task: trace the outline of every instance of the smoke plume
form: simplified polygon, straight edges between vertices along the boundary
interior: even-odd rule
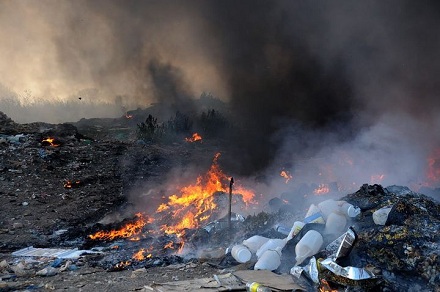
[[[408,183],[408,179],[426,175],[426,165],[436,165],[440,140],[439,131],[440,85],[437,81],[440,72],[440,60],[437,56],[440,48],[440,10],[437,1],[324,1],[172,1],[64,1],[46,0],[31,2],[18,0],[0,2],[0,37],[3,41],[0,46],[0,101],[7,114],[19,122],[32,117],[29,105],[39,110],[38,118],[51,116],[56,122],[65,117],[57,108],[81,115],[78,119],[90,114],[113,115],[121,108],[129,109],[157,102],[172,105],[171,110],[184,107],[187,111],[195,111],[191,101],[206,90],[230,103],[233,122],[246,131],[230,132],[228,154],[234,158],[230,164],[239,174],[253,174],[281,164],[295,172],[301,166],[305,169],[325,158],[327,164],[340,165],[331,176],[351,177],[356,172],[356,180],[367,182],[364,173],[381,170],[391,182]],[[340,164],[341,156],[359,165],[359,169],[346,171]],[[99,108],[102,103],[106,111],[86,110]],[[46,115],[48,107],[54,115]],[[42,103],[53,106],[38,106]]]

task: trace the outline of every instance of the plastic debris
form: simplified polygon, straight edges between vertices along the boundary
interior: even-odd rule
[[[204,228],[208,233],[224,230],[224,229],[228,228],[228,223],[227,216],[226,216],[218,220],[214,221],[213,221],[207,224]],[[232,213],[231,216],[231,222],[244,222],[245,218],[241,215],[236,213]]]
[[[330,259],[327,259],[320,261],[320,265],[330,271],[336,275],[352,280],[361,280],[374,279],[378,277],[371,272],[363,268],[353,267],[351,266],[343,267],[336,263],[334,260]]]
[[[349,255],[357,238],[357,235],[355,231],[351,226],[350,229],[349,227],[346,233],[345,233],[329,244],[327,246],[324,251],[327,255],[327,257],[332,259],[336,261],[341,258],[346,256]]]
[[[290,273],[290,274],[299,279],[300,277],[303,273],[313,282],[317,284],[319,284],[319,274],[318,265],[317,261],[315,257],[312,257],[307,265],[303,267],[299,266],[295,266],[291,268]]]
[[[378,225],[385,225],[387,221],[388,217],[389,214],[392,209],[392,206],[387,206],[389,207],[384,207],[375,211],[372,216],[373,218],[374,223]]]
[[[82,255],[85,254],[98,253],[93,251],[87,250],[78,250],[77,248],[73,249],[62,249],[40,248],[35,248],[32,246],[13,252],[12,254],[13,256],[30,257],[34,256],[39,257],[47,257],[65,259],[73,259],[78,258]]]

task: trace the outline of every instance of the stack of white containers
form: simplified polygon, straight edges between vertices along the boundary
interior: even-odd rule
[[[299,221],[294,222],[289,233],[285,239],[271,239],[256,235],[245,240],[240,244],[233,247],[231,251],[232,256],[240,263],[248,262],[252,258],[252,254],[256,255],[258,259],[254,267],[255,270],[276,270],[279,266],[281,262],[281,251],[289,240],[293,238],[303,227],[307,223],[320,223],[325,224],[324,234],[340,236],[345,230],[348,217],[355,217],[360,214],[360,209],[344,201],[337,201],[330,199],[322,202],[317,205],[312,204],[309,209],[303,222]],[[296,262],[295,266],[301,264],[305,259],[318,253],[322,246],[324,241],[323,236],[318,232],[314,230],[309,230],[295,246]]]

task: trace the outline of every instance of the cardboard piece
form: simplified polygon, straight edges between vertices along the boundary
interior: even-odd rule
[[[233,274],[245,283],[253,282],[257,282],[264,286],[266,286],[276,291],[306,291],[306,289],[295,283],[291,275],[279,275],[267,270],[242,270],[240,271],[233,272]]]

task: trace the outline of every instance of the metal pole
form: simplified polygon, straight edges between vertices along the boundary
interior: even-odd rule
[[[232,176],[230,180],[229,191],[229,201],[228,218],[228,225],[229,231],[231,234],[232,230],[231,217],[232,211],[231,213],[232,207],[232,187],[234,183],[234,180]]]

